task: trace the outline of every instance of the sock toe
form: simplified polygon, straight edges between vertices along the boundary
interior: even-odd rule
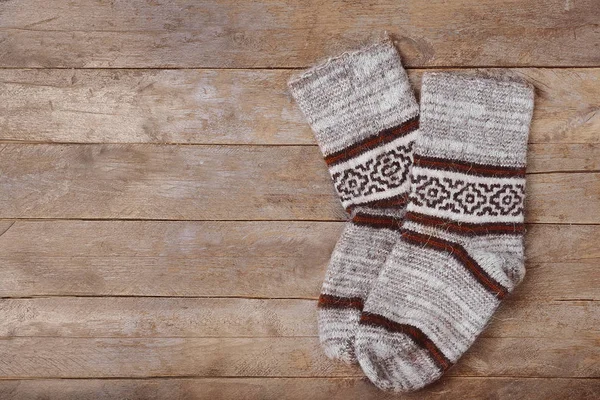
[[[341,361],[348,364],[353,364],[357,363],[354,345],[356,333],[360,316],[360,311],[353,309],[325,309],[319,311],[319,334],[322,347],[326,355],[331,359]]]
[[[354,349],[354,344],[353,340],[347,339],[329,339],[321,341],[321,345],[326,356],[332,360],[341,361],[347,364],[356,364],[357,360]]]
[[[419,345],[409,336],[403,333],[394,333],[381,329],[361,325],[355,343],[355,349],[358,360],[365,375],[378,387],[383,390],[399,392],[406,392],[418,390],[440,378],[442,374],[441,370],[432,359],[428,352]]]

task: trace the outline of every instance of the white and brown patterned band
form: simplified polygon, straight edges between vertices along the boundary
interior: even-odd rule
[[[326,156],[325,160],[329,168],[335,187],[344,207],[348,210],[357,205],[376,208],[402,207],[406,204],[409,185],[409,174],[414,144],[419,124],[419,117],[414,117],[397,126],[382,131],[378,134],[356,143],[342,150]]]

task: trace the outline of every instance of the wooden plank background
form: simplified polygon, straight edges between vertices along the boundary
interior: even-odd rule
[[[600,7],[597,0],[445,0],[299,2],[290,0],[232,1],[127,1],[8,0],[0,3],[0,399],[387,399],[496,399],[600,398]],[[442,380],[415,395],[385,395],[367,382],[358,369],[327,360],[318,345],[315,306],[326,264],[346,217],[336,197],[309,128],[287,92],[286,81],[304,67],[382,35],[389,31],[399,48],[418,96],[422,73],[440,69],[526,79],[536,87],[536,107],[530,136],[527,205],[527,276],[471,350]]]

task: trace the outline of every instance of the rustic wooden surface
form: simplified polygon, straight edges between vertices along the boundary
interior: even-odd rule
[[[1,399],[413,399],[600,399],[600,6],[596,0],[307,1],[123,1],[11,0],[0,2],[0,394]],[[530,136],[527,211],[527,277],[470,351],[442,380],[417,394],[402,396],[384,395],[363,379],[360,370],[326,360],[318,345],[314,307],[327,262],[345,218],[307,124],[286,90],[289,77],[320,59],[368,41],[387,29],[399,47],[418,95],[422,74],[432,68],[524,78],[536,86],[536,108]]]

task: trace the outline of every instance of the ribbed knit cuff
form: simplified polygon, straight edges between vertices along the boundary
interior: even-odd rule
[[[417,141],[416,152],[425,156],[459,160],[473,163],[512,167],[524,167],[526,163],[526,156],[529,127],[532,117],[534,93],[532,87],[524,83],[469,76],[451,73],[427,73],[423,79],[421,101],[421,136]]]
[[[406,74],[397,51],[390,40],[386,40],[357,51],[343,54],[309,70],[289,82],[290,91],[304,113],[313,130],[324,157],[345,150],[353,145],[418,116],[418,108]]]

